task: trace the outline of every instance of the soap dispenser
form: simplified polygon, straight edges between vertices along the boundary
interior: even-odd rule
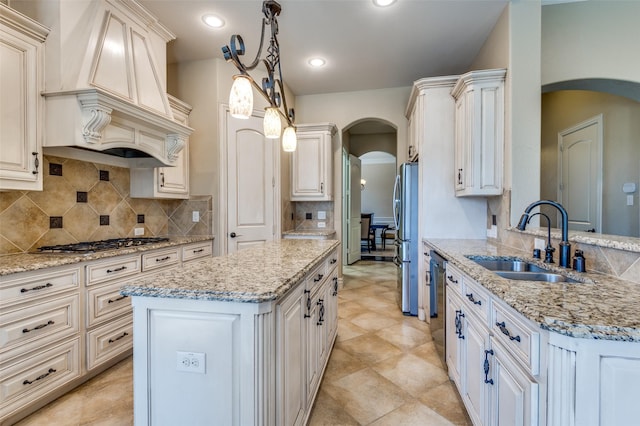
[[[575,253],[573,259],[573,269],[577,271],[578,272],[586,272],[586,268],[584,255],[582,250],[575,250]]]

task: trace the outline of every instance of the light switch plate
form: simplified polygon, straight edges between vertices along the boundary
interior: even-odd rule
[[[318,211],[317,214],[317,219],[322,220],[326,219],[326,211]]]
[[[536,238],[534,240],[534,248],[542,250],[545,250],[546,244],[545,240],[544,239]]]
[[[139,236],[144,235],[144,228],[140,228],[136,227],[135,229],[134,227],[134,234],[135,236]]]
[[[317,228],[324,228],[326,227],[326,223],[324,222],[318,222],[317,226],[319,227]]]
[[[200,216],[199,211],[192,211],[192,222],[199,222],[200,218]]]

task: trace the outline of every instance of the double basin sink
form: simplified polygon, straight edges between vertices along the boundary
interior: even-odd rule
[[[572,283],[580,283],[580,281],[571,278],[564,275],[553,272],[543,268],[535,264],[517,259],[496,259],[478,258],[470,256],[469,259],[502,277],[513,280],[538,281],[553,283],[561,282]]]

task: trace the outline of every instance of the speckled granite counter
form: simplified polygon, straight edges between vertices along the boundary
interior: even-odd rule
[[[325,239],[329,239],[335,237],[336,231],[332,229],[320,229],[318,230],[296,230],[284,231],[282,234],[284,238],[306,238]]]
[[[536,261],[541,266],[586,282],[575,284],[507,280],[480,266],[464,256],[468,255],[517,257],[529,261],[534,261],[529,254],[507,247],[490,243],[484,240],[439,240],[425,240],[450,262],[530,320],[538,324],[544,329],[571,337],[640,342],[640,285],[607,275],[592,273],[581,273]]]
[[[192,243],[202,241],[212,240],[212,236],[190,236],[188,237],[171,237],[169,241],[162,242],[140,246],[121,248],[112,250],[108,250],[85,254],[61,253],[28,253],[0,256],[0,276],[8,275],[21,272],[32,271],[82,262],[148,251],[172,246]]]
[[[260,247],[254,247],[224,256],[216,257],[190,264],[179,270],[173,270],[151,279],[141,280],[132,285],[123,287],[122,294],[130,296],[138,296],[259,303],[278,299],[283,295],[306,274],[339,245],[339,241],[329,240],[294,239],[270,242]]]

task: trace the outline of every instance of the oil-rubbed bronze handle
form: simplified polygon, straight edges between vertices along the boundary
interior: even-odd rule
[[[447,276],[447,280],[448,280],[455,284],[458,284],[458,280],[454,279],[452,275],[448,275],[450,276]]]
[[[39,330],[47,326],[55,324],[55,322],[51,320],[50,319],[47,323],[38,325],[31,329],[26,328],[22,330],[23,333],[27,333],[35,330]]]
[[[46,284],[34,287],[29,289],[25,288],[23,288],[19,291],[22,293],[24,293],[30,291],[39,290],[51,287],[54,285],[50,283],[46,283]]]
[[[108,269],[105,271],[108,273],[118,272],[127,269],[127,267],[125,266],[121,266],[121,267],[113,269],[114,270]]]
[[[124,299],[128,297],[129,296],[124,295],[114,299],[110,299],[108,300],[108,304],[114,303]]]
[[[194,254],[203,252],[205,250],[201,248],[202,249],[193,250],[193,252]]]
[[[160,186],[163,187],[165,186],[165,176],[163,172],[161,174],[160,172],[161,182]]]
[[[35,169],[32,173],[36,176],[39,172],[39,164],[40,164],[38,156],[38,152],[32,152],[32,155],[35,157],[34,162]]]
[[[23,381],[23,385],[28,385],[45,378],[51,374],[56,372],[57,370],[50,368],[47,373],[41,375],[31,381],[29,380],[25,380]]]
[[[157,257],[156,262],[162,262],[170,259],[172,257],[168,256],[166,256],[162,258],[158,258]]]
[[[115,342],[129,335],[127,332],[124,332],[123,334],[119,336],[114,339],[109,339],[108,342],[110,344]]]
[[[501,332],[508,337],[512,341],[514,340],[520,343],[521,339],[519,335],[515,336],[512,336],[506,326],[505,322],[496,322],[496,326],[498,326],[499,327]]]
[[[314,279],[314,282],[319,282],[321,279],[322,281],[322,279],[324,275],[322,274],[318,274],[317,278]]]
[[[482,305],[482,302],[479,300],[476,301],[473,295],[473,293],[469,293],[471,294],[466,294],[466,296],[468,299],[468,300],[477,305]]]

